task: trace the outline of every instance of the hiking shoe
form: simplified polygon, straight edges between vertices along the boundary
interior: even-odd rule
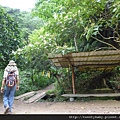
[[[6,107],[6,109],[4,113],[5,114],[7,114],[10,109],[9,107]]]
[[[8,114],[12,114],[12,111],[9,110],[7,113]]]

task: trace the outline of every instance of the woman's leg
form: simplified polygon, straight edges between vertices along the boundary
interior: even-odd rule
[[[9,107],[9,97],[10,91],[9,87],[5,86],[4,90],[3,101],[5,109],[7,107]]]
[[[11,90],[10,91],[8,105],[9,103],[10,110],[12,110],[12,106],[14,101],[14,97],[16,89],[16,86],[10,88]]]

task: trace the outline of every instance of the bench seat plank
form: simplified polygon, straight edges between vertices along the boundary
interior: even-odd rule
[[[119,97],[120,95],[120,93],[101,93],[99,94],[64,94],[61,96],[66,97]]]

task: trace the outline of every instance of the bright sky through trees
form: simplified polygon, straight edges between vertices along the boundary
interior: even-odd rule
[[[21,10],[22,11],[28,11],[32,9],[30,8],[34,8],[34,3],[35,5],[36,0],[0,0],[0,5],[12,8],[16,8]]]

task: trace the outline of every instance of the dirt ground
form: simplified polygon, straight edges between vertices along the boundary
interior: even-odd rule
[[[69,102],[43,102],[29,103],[29,104],[19,100],[14,100],[13,108],[12,112],[14,113],[12,114],[120,114],[120,101],[112,100],[95,100],[85,101],[87,102],[82,101],[76,102],[77,101]],[[0,94],[0,114],[3,114],[4,112],[3,104],[2,99],[2,94]],[[47,87],[43,90],[47,90],[54,89],[54,87],[55,86],[51,85]]]
[[[81,102],[83,101],[78,102],[74,101],[75,102],[44,102],[30,103],[28,104],[23,102],[23,101],[16,100],[14,101],[13,110],[13,114],[120,114],[120,101],[112,100],[99,100],[93,101],[93,100],[86,102]],[[2,97],[0,99],[0,114],[3,114],[4,110],[3,106]]]

